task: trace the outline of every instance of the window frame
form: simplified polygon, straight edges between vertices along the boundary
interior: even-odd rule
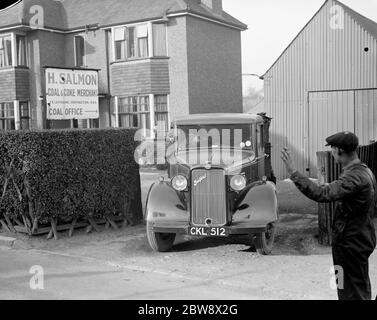
[[[168,43],[167,26],[165,23],[165,50],[166,56],[156,55],[154,53],[155,40],[154,37],[154,25],[153,21],[149,21],[145,22],[123,25],[115,26],[111,28],[112,42],[112,62],[123,62],[149,59],[155,57],[159,58],[164,57],[168,57]],[[125,33],[124,40],[118,40],[124,42],[124,57],[119,58],[117,55],[117,49],[116,32],[117,29],[123,29]],[[135,50],[136,56],[130,57],[129,29],[134,28],[134,34]],[[140,39],[144,39],[147,47],[147,56],[139,56],[140,48],[139,43]],[[137,26],[146,26],[148,34],[146,38],[144,37],[137,37]]]
[[[134,95],[122,96],[118,97],[118,106],[117,111],[118,123],[118,127],[122,127],[121,124],[121,120],[122,116],[128,116],[132,119],[130,123],[132,122],[132,126],[130,125],[123,128],[134,129],[143,129],[143,133],[146,138],[147,134],[147,130],[151,131],[151,103],[149,94],[142,94],[138,95]],[[136,97],[137,101],[135,105],[127,101],[127,106],[136,106],[138,111],[124,111],[120,109],[124,106],[121,102],[122,99],[135,99]],[[133,125],[134,118],[131,118],[137,116],[138,126]],[[145,128],[139,125],[143,122],[142,117],[145,116],[144,122],[147,124]],[[147,106],[148,111],[140,111],[142,106],[145,108]],[[143,98],[149,102],[145,103],[141,102]]]
[[[86,42],[85,36],[84,36],[80,34],[76,34],[78,35],[74,35],[74,40],[73,38],[74,46],[74,61],[75,67],[85,67],[86,65],[86,49],[85,40]],[[77,48],[76,39],[79,38],[79,37],[83,39],[83,52],[82,61],[82,65],[78,65],[77,56]]]
[[[153,113],[154,121],[154,125],[157,131],[159,129],[157,125],[158,121],[157,120],[157,115],[166,115],[166,121],[165,134],[167,134],[169,132],[170,128],[170,121],[169,102],[169,94],[155,94],[153,95],[154,103],[154,115]],[[166,111],[163,111],[157,110],[157,104],[158,106],[157,99],[159,97],[166,97],[166,107]],[[159,103],[160,105],[163,103]]]
[[[3,129],[0,129],[0,131],[15,131],[16,129],[16,117],[14,105],[14,102],[4,101],[2,102],[0,102],[0,123],[2,124],[0,127],[3,127]],[[2,114],[4,109],[5,112],[5,107],[3,110],[3,106],[4,108],[6,104],[10,105],[12,107],[8,111],[12,110],[13,114],[13,116],[11,117],[3,117]],[[9,129],[7,125],[5,125],[9,120],[11,123],[11,128]],[[13,122],[13,127],[12,125]]]
[[[164,58],[169,57],[169,53],[168,38],[168,31],[167,24],[165,23],[153,23],[151,24],[152,34],[152,39],[153,53],[153,57],[160,58]],[[155,51],[156,49],[156,45],[155,40],[156,42],[155,35],[155,31],[154,26],[158,26],[156,25],[162,25],[164,26],[165,40],[165,55],[157,55]]]
[[[127,55],[128,47],[128,43],[126,35],[126,31],[127,27],[116,27],[111,29],[112,38],[113,56],[113,60],[116,61],[124,61],[127,59],[128,53]],[[124,37],[124,39],[122,40],[115,40],[116,38],[116,30],[118,29],[123,29]],[[117,47],[117,43],[120,42],[121,42],[122,49],[121,52],[125,55],[119,58],[117,56],[118,52]]]
[[[10,55],[11,63],[8,65],[0,66],[0,69],[11,68],[9,67],[14,67],[15,62],[14,60],[15,56],[14,51],[14,34],[12,33],[3,33],[5,34],[0,34],[0,38],[4,38],[4,39],[9,37],[11,41],[11,57]],[[1,49],[5,51],[5,48]]]
[[[10,65],[6,66],[0,67],[0,69],[3,69],[15,67],[24,67],[28,68],[29,66],[29,54],[28,41],[27,43],[28,38],[26,33],[22,32],[10,32],[6,33],[0,34],[0,37],[9,37],[10,35],[11,41],[11,56],[12,62]],[[18,63],[18,55],[17,40],[17,36],[20,36],[25,38],[25,60],[26,64],[24,65]]]
[[[27,67],[29,66],[28,57],[28,50],[27,39],[27,35],[22,33],[15,33],[14,36],[15,45],[14,43],[15,54],[15,58],[16,66],[19,67]],[[24,44],[25,46],[25,64],[20,64],[19,61],[19,57],[18,44],[17,37],[23,37],[25,42]]]
[[[30,130],[31,124],[31,113],[30,102],[28,101],[19,101],[19,111],[20,129],[23,130]],[[28,115],[26,116],[23,115],[22,110],[22,105],[24,104],[28,105],[27,106]],[[23,125],[23,121],[27,121],[28,125],[28,128],[24,128]]]

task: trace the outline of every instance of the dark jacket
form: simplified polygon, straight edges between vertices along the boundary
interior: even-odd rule
[[[351,246],[364,256],[372,253],[376,246],[376,235],[374,225],[372,220],[375,213],[377,191],[376,180],[370,169],[358,160],[352,163],[343,169],[341,176],[338,180],[326,185],[318,185],[298,172],[295,172],[291,177],[291,179],[302,193],[314,201],[322,203],[336,202],[336,208],[332,227],[333,233],[333,245]]]

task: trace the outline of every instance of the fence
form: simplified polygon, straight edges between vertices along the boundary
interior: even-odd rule
[[[336,164],[331,152],[327,151],[325,152],[317,152],[318,166],[318,178],[320,183],[330,183],[338,179],[341,173],[342,167],[338,164]],[[334,216],[335,208],[335,203],[330,203],[326,204],[318,204],[319,222],[319,243],[323,245],[331,245],[332,241],[331,233],[331,227]],[[358,153],[360,160],[368,166],[377,178],[377,141],[367,146],[362,146],[358,148]]]

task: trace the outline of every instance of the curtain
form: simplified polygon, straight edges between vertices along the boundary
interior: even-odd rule
[[[138,38],[138,57],[142,58],[147,57],[148,57],[149,53],[148,52],[148,38]]]
[[[8,37],[0,37],[0,67],[4,67],[11,66],[12,64],[12,41],[10,36]]]
[[[5,61],[4,44],[4,38],[0,38],[0,67],[6,66],[5,65]]]
[[[21,66],[25,66],[27,65],[26,58],[26,40],[25,36],[17,36],[17,51],[18,65]]]
[[[128,28],[128,53],[127,51],[128,55],[127,58],[133,58],[136,56],[135,45],[135,27],[132,27]]]
[[[141,25],[137,26],[136,30],[136,34],[137,38],[147,38],[148,36],[148,28],[146,24],[145,25]]]
[[[0,130],[15,130],[14,107],[13,103],[0,103]]]
[[[148,57],[148,27],[145,23],[145,25],[138,25],[136,28],[136,36],[138,44],[138,57],[142,58],[144,57]]]
[[[5,53],[6,61],[6,66],[11,66],[12,64],[12,42],[10,37],[6,39],[5,40],[5,49],[6,55]]]
[[[157,126],[157,130],[163,133],[164,135],[168,130],[169,132],[168,114],[167,97],[167,95],[156,95],[155,98],[155,125]]]
[[[121,27],[123,28],[116,28],[114,32],[114,40],[117,41],[121,41],[125,40],[125,28]]]
[[[150,115],[149,96],[134,96],[132,97],[121,98],[119,101],[119,123],[120,127],[127,128],[139,128],[150,129]]]
[[[153,35],[154,55],[157,56],[167,56],[166,39],[166,28],[165,24],[153,24]]]
[[[29,130],[30,128],[30,119],[29,110],[29,106],[28,102],[20,102],[20,111],[21,129],[24,130]]]

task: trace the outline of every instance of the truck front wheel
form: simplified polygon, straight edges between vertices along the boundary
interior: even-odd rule
[[[276,231],[276,227],[274,223],[271,223],[267,225],[266,232],[254,235],[253,242],[257,250],[257,252],[263,255],[270,255],[272,252],[275,236]]]
[[[166,252],[171,251],[172,248],[176,237],[176,234],[166,233],[158,233],[153,231],[153,225],[149,222],[147,222],[147,236],[149,244],[152,249],[157,252]]]

